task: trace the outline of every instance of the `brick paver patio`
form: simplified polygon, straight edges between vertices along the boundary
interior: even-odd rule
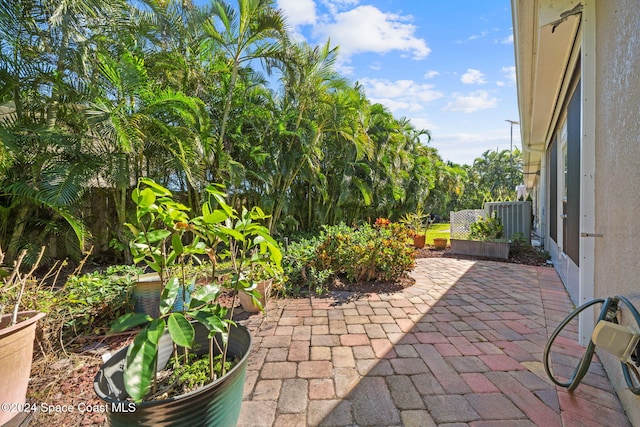
[[[355,300],[325,299],[299,299],[271,300],[267,317],[253,316],[246,322],[255,335],[245,385],[245,394],[239,426],[534,426],[630,426],[629,422],[597,358],[579,388],[573,394],[553,385],[544,372],[542,355],[548,336],[573,307],[559,278],[552,268],[523,266],[498,262],[437,258],[418,260],[413,274],[417,284],[400,292],[387,295],[373,295]],[[583,351],[575,342],[576,330],[567,328],[561,339],[563,351],[553,369],[559,375],[570,375]]]

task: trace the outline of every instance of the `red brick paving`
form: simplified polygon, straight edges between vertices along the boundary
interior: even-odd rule
[[[239,426],[368,425],[409,425],[424,426],[457,425],[502,427],[535,426],[631,426],[598,360],[573,394],[553,385],[542,368],[542,351],[551,331],[573,308],[567,294],[554,269],[492,262],[437,258],[417,260],[413,274],[416,284],[398,293],[373,295],[346,302],[329,298],[283,299],[271,300],[267,318],[258,313],[244,322],[253,331],[254,341],[245,383],[244,400]],[[557,340],[553,360],[555,373],[570,375],[584,349],[576,343],[576,329],[570,325]]]

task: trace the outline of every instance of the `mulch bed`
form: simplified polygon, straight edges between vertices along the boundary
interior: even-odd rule
[[[352,300],[364,297],[369,294],[387,294],[401,291],[401,290],[414,284],[416,281],[407,275],[396,281],[391,282],[385,281],[381,281],[350,283],[337,279],[329,286],[329,292],[328,297],[340,299]],[[453,254],[449,246],[443,250],[437,250],[431,246],[425,246],[424,248],[416,249],[415,256],[416,259],[427,258],[450,258],[480,260],[487,260],[537,266],[548,266],[545,255],[533,249],[520,249],[510,254],[509,259],[507,260],[459,255]]]

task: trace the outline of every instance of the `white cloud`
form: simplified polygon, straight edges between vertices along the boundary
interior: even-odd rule
[[[486,83],[484,75],[480,70],[472,69],[467,69],[467,72],[461,76],[461,82],[465,84],[482,84]]]
[[[381,104],[388,108],[390,111],[396,115],[406,115],[407,112],[416,113],[424,110],[423,105],[417,102],[413,102],[409,100],[403,99],[379,98],[373,97],[369,97],[369,99],[372,103],[376,103]],[[400,111],[406,114],[399,114]]]
[[[466,95],[459,93],[454,93],[452,96],[453,99],[444,107],[443,111],[460,112],[469,113],[481,110],[495,108],[498,102],[498,98],[491,98],[488,92],[484,90],[479,90]]]
[[[431,50],[425,40],[415,36],[416,27],[410,23],[412,16],[384,13],[374,6],[363,5],[347,11],[333,14],[333,22],[318,22],[313,29],[313,36],[319,39],[331,39],[332,43],[340,46],[340,57],[347,62],[350,55],[367,52],[372,52],[382,54],[396,50],[410,53],[415,60],[425,59]]]
[[[500,41],[500,43],[505,44],[513,44],[514,42],[514,38],[513,34],[512,34],[507,37],[506,37]]]
[[[315,24],[317,20],[316,7],[314,0],[278,0],[277,4],[279,9],[282,9],[287,17],[287,21],[294,29],[300,25]]]
[[[434,129],[438,129],[438,127],[430,120],[425,117],[409,117],[410,120],[412,125],[418,130],[429,130],[431,133]]]
[[[327,7],[331,14],[336,14],[341,10],[348,7],[355,6],[359,4],[359,0],[321,0],[321,3]]]
[[[468,37],[468,40],[473,40],[482,38],[486,37],[489,33],[489,31],[484,30],[479,34]]]
[[[470,36],[463,40],[458,40],[454,43],[460,44],[467,43],[467,42],[483,38],[484,38],[491,33],[485,29],[478,34],[475,34]]]
[[[433,70],[429,70],[424,74],[424,78],[427,79],[431,79],[437,77],[440,73],[437,71]]]
[[[408,105],[423,103],[427,103],[443,97],[442,93],[436,90],[434,84],[419,84],[411,80],[403,80],[391,81],[384,79],[373,79],[365,78],[359,81],[365,89],[367,96],[372,99],[378,99],[377,103],[381,99],[392,100],[397,103],[404,103]],[[387,106],[393,110],[391,106]]]
[[[437,130],[432,133],[432,141],[430,145],[437,149],[442,158],[446,160],[451,160],[457,163],[471,165],[475,159],[481,157],[484,152],[488,150],[502,150],[510,148],[510,140],[509,127],[499,129],[487,130],[483,132],[473,133],[466,132],[443,134],[439,134]],[[520,145],[519,135],[514,132],[514,147]]]
[[[503,67],[502,66],[501,71],[505,77],[510,83],[515,84],[516,82],[516,70],[515,66],[509,66],[507,67]]]

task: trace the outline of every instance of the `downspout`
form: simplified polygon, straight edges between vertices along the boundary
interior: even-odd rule
[[[540,245],[547,251],[546,243],[549,240],[547,235],[546,226],[546,206],[547,208],[546,192],[543,190],[547,188],[546,177],[546,151],[543,149],[535,149],[530,147],[530,143],[526,146],[523,145],[523,152],[526,152],[540,155],[540,167],[538,172],[539,178],[539,182],[535,191],[536,196],[534,200],[533,212],[537,212],[536,219],[537,229],[536,234],[540,239]]]

